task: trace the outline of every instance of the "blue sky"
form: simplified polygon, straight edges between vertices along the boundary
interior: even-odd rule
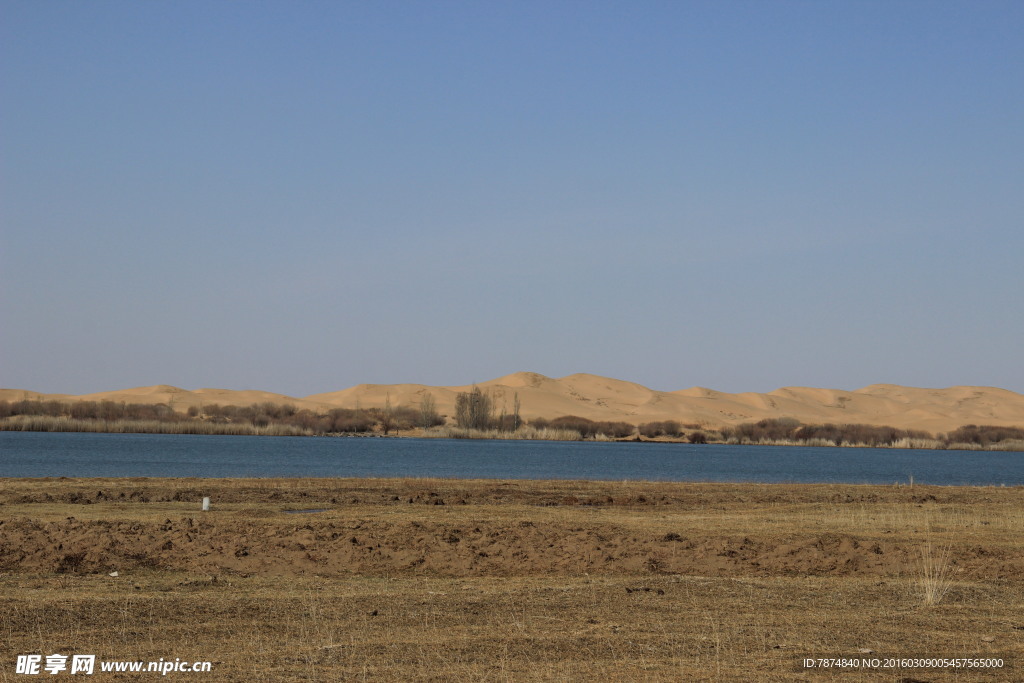
[[[1024,392],[1024,4],[1017,2],[64,2],[3,0],[0,14],[0,386],[77,394],[158,383],[309,394],[369,383],[463,384],[526,369],[554,376],[590,371],[666,390],[702,385],[725,391],[767,391],[790,384],[852,389],[879,382],[919,386],[990,385]]]

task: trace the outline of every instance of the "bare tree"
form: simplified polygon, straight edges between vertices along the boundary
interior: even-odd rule
[[[492,425],[493,402],[490,396],[483,392],[475,385],[470,392],[461,392],[456,396],[455,416],[458,427],[477,429],[487,429]]]
[[[421,397],[419,409],[419,426],[425,429],[437,425],[441,419],[437,412],[435,400],[430,392],[425,392]]]
[[[391,403],[389,391],[386,395],[385,404],[380,419],[382,430],[384,435],[388,435],[390,431],[395,425],[394,412]]]

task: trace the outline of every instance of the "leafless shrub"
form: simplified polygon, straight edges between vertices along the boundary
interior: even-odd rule
[[[687,438],[688,442],[692,444],[705,444],[708,442],[708,438],[705,432],[698,430],[690,433]]]
[[[648,438],[655,438],[661,436],[678,437],[681,433],[681,426],[678,421],[670,420],[658,421],[641,424],[638,429],[640,434]]]
[[[365,411],[351,409],[337,408],[328,412],[327,417],[328,425],[324,432],[345,433],[353,433],[368,432],[372,430],[375,424],[374,418]]]
[[[116,420],[78,419],[61,416],[57,417],[45,415],[18,415],[0,422],[0,430],[12,431],[68,432],[127,433],[176,434],[305,436],[313,434],[296,426],[281,424],[271,424],[263,428],[256,427],[249,423],[219,423],[210,421],[188,420],[171,422],[155,420]]]
[[[636,426],[628,422],[618,421],[601,421],[595,423],[595,437],[599,434],[612,438],[624,438],[633,435],[636,431]]]
[[[430,392],[425,392],[421,398],[417,423],[419,427],[425,429],[444,424],[444,418],[439,415],[436,408],[436,403],[434,398]]]
[[[951,443],[966,443],[975,444],[984,447],[1008,440],[1024,440],[1024,429],[1011,427],[964,425],[946,435],[946,442]]]
[[[571,416],[562,416],[549,421],[545,420],[533,420],[530,425],[536,428],[567,429],[575,431],[583,438],[594,438],[598,433],[611,438],[622,438],[634,434],[636,426],[626,422],[602,421],[594,421],[583,417]]]
[[[731,443],[800,443],[808,445],[825,443],[836,446],[851,445],[871,447],[895,445],[932,439],[932,434],[918,430],[904,430],[892,427],[857,424],[835,424],[805,425],[794,419],[789,418],[764,419],[756,423],[745,423],[732,427],[722,428],[723,439]]]
[[[552,429],[566,429],[575,431],[585,438],[592,436],[596,431],[594,422],[586,418],[571,415],[569,416],[562,416],[549,421],[548,427]]]
[[[494,409],[493,402],[489,394],[482,391],[475,385],[470,392],[461,392],[456,396],[455,415],[456,424],[460,427],[471,429],[490,429],[493,425],[493,413]]]

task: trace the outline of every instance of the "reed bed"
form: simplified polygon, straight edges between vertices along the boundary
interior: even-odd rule
[[[578,431],[569,429],[522,427],[515,431],[503,431],[495,429],[473,429],[445,426],[425,430],[422,436],[429,438],[471,439],[543,440],[560,441],[579,441],[584,439]]]
[[[1024,440],[1007,440],[991,444],[987,450],[1000,451],[1024,451]]]

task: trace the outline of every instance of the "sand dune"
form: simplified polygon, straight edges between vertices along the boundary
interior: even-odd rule
[[[803,387],[785,387],[766,393],[726,393],[699,387],[670,392],[656,391],[632,382],[586,374],[554,378],[530,372],[517,372],[477,385],[492,396],[498,410],[511,411],[517,394],[524,419],[575,415],[596,420],[626,421],[633,423],[672,419],[685,423],[713,427],[769,418],[790,417],[805,423],[860,423],[944,433],[965,424],[1024,426],[1024,395],[998,388],[965,386],[935,389],[876,384],[852,391]],[[440,413],[452,416],[458,393],[470,390],[472,386],[431,386],[416,384],[361,384],[348,389],[298,398],[270,392],[214,389],[185,390],[168,384],[74,396],[0,388],[0,400],[109,400],[132,403],[165,403],[179,410],[206,404],[246,405],[263,402],[290,403],[299,408],[322,410],[335,407],[354,408],[383,407],[388,400],[394,406],[415,406],[430,392]]]

